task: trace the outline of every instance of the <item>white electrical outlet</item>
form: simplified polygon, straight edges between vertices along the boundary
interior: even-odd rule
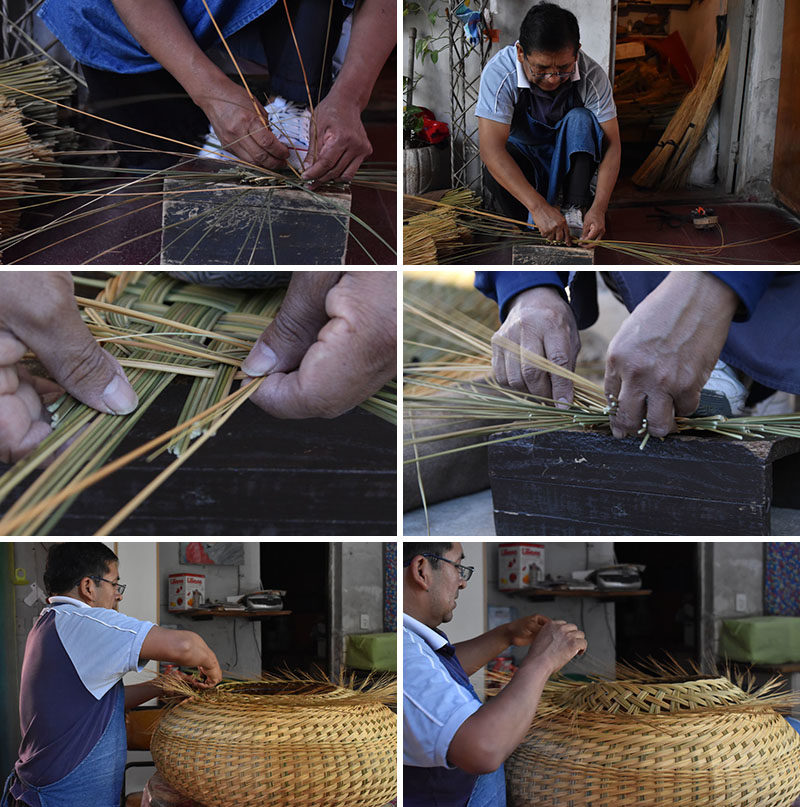
[[[736,612],[747,612],[747,598],[746,594],[742,593],[737,593],[735,599],[735,608]]]
[[[363,630],[369,630],[369,615],[364,613],[360,614],[360,628]]]

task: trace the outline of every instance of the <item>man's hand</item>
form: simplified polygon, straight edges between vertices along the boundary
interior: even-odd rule
[[[605,217],[605,213],[593,205],[585,214],[583,219],[584,223],[581,238],[584,240],[597,240],[602,238],[606,230]]]
[[[559,210],[543,200],[541,205],[535,208],[530,210],[532,216],[535,224],[543,237],[551,241],[559,241],[570,245],[571,243],[569,228],[563,215]]]
[[[62,388],[87,405],[107,414],[128,414],[138,406],[137,397],[118,362],[97,344],[82,321],[75,301],[72,279],[68,272],[4,272],[0,276],[0,462],[16,461],[32,451],[50,432],[49,419],[43,405],[59,395]],[[58,383],[34,378],[19,363],[28,349],[32,350]]]
[[[269,375],[250,399],[273,416],[283,418],[336,417],[362,402],[396,374],[396,273],[387,271],[328,272],[295,271],[278,315],[261,336],[241,368],[250,376]]]
[[[711,274],[704,272],[672,272],[640,303],[623,324],[609,345],[606,362],[605,391],[608,396],[615,396],[619,406],[611,419],[612,432],[616,438],[639,431],[646,416],[649,434],[661,437],[676,429],[674,416],[690,416],[698,406],[701,391],[721,353],[738,303],[738,298],[731,288]]]
[[[505,626],[508,632],[509,641],[509,645],[520,646],[526,646],[531,644],[544,626],[550,622],[550,619],[542,615],[535,614],[530,616],[520,618],[514,621],[509,623]]]
[[[310,130],[311,140],[303,179],[314,180],[319,184],[338,179],[350,181],[363,161],[372,153],[372,148],[361,120],[361,111],[358,105],[339,96],[334,85],[333,89],[315,108]]]
[[[573,311],[553,286],[539,286],[519,293],[513,300],[505,321],[492,340],[492,365],[496,380],[501,385],[569,405],[573,399],[573,386],[571,381],[542,371],[526,363],[524,355],[509,345],[519,345],[523,350],[546,358],[573,371],[581,344]]]
[[[521,666],[531,664],[543,667],[549,676],[558,671],[577,655],[582,654],[588,648],[584,633],[575,625],[562,620],[553,620],[545,623],[538,632]]]
[[[217,89],[210,88],[207,95],[197,101],[209,119],[223,147],[244,161],[271,169],[276,169],[284,166],[290,154],[288,147],[278,139],[265,124],[267,117],[266,112],[261,116],[257,111],[251,98],[241,86],[225,78],[225,84]]]

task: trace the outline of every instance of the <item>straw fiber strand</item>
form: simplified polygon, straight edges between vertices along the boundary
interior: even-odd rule
[[[691,807],[788,807],[800,794],[800,737],[772,707],[781,697],[745,692],[725,678],[679,681],[666,680],[601,682],[549,686],[541,709],[523,742],[505,764],[509,807],[615,807],[619,805]]]
[[[286,685],[261,685],[262,695],[257,694],[257,684],[243,684],[241,696],[235,685],[220,693],[198,693],[171,710],[161,721],[151,744],[154,761],[164,779],[183,794],[210,807],[381,807],[396,794],[396,717],[388,707],[364,694],[363,702],[358,702],[358,691],[331,685],[325,691],[297,682],[295,696]]]

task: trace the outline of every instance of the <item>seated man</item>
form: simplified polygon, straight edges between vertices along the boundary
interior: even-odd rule
[[[581,50],[578,22],[572,13],[552,3],[540,3],[529,10],[522,23],[518,42],[499,51],[483,69],[477,106],[481,157],[486,167],[485,178],[496,211],[507,217],[534,224],[546,239],[570,243],[570,238],[599,239],[605,234],[605,215],[619,171],[621,150],[620,137],[611,84],[604,70]],[[597,170],[596,194],[592,200],[590,181]],[[554,206],[561,191],[561,210]]]
[[[588,647],[585,637],[576,625],[538,615],[523,617],[453,646],[439,627],[452,619],[458,595],[472,575],[473,568],[463,565],[464,556],[461,543],[404,543],[403,610],[403,717],[404,807],[506,807],[503,764],[528,732],[548,678]],[[499,694],[482,704],[468,677],[511,645],[530,648],[512,680]]]

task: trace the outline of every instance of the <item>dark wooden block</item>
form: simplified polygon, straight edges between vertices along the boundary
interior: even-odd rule
[[[638,439],[617,440],[601,433],[576,431],[547,434],[489,445],[489,467],[497,535],[769,535],[771,506],[776,494],[782,507],[800,508],[800,440],[792,438],[738,441],[711,436],[673,435],[662,441],[651,439],[641,452]]]
[[[183,536],[190,535],[314,535],[329,536],[396,535],[397,452],[395,426],[357,408],[335,419],[277,420],[248,402],[117,529],[115,535]],[[53,535],[91,535],[175,458],[163,453],[149,463],[144,456],[80,494],[54,530]],[[118,457],[175,425],[190,385],[180,378],[169,386],[113,454]],[[0,505],[0,516],[22,492],[23,484]],[[6,468],[0,463],[0,476]]]
[[[345,189],[327,190],[313,194],[300,189],[241,185],[223,182],[199,183],[168,177],[164,183],[161,260],[163,264],[286,265],[336,265],[344,263],[349,225],[350,191]]]
[[[572,247],[549,245],[524,245],[514,244],[512,251],[512,265],[568,265],[581,264],[594,265],[594,250],[577,247]]]

